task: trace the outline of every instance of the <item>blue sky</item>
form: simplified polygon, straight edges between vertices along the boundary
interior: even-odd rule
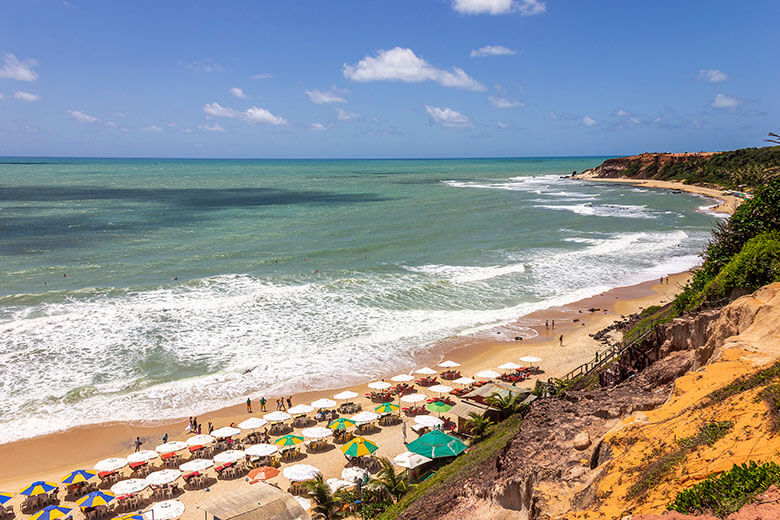
[[[443,157],[617,155],[654,151],[710,151],[762,145],[768,131],[780,131],[780,102],[775,90],[780,80],[780,55],[775,48],[780,6],[776,1],[676,1],[452,0],[293,2],[104,1],[4,0],[0,9],[0,155],[203,157]]]

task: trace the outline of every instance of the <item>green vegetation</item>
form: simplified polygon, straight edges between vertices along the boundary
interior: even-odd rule
[[[704,156],[672,157],[670,162],[659,168],[657,160],[642,171],[641,176],[665,180],[673,180],[691,183],[708,183],[730,188],[737,188],[742,186],[755,187],[760,186],[780,176],[780,145],[760,148],[749,148],[719,153],[709,157]],[[627,170],[624,174],[628,176],[634,176],[639,173],[639,167],[638,160],[636,170],[632,173]]]
[[[695,486],[679,492],[675,500],[668,505],[666,509],[689,514],[701,513],[710,511],[720,518],[724,518],[730,514],[737,511],[744,505],[750,502],[759,494],[767,490],[769,486],[780,482],[780,466],[772,462],[759,465],[753,460],[748,464],[736,465],[729,471],[711,476]]]
[[[500,412],[502,419],[522,411],[525,406],[521,403],[524,399],[523,395],[519,393],[509,392],[503,396],[497,393],[493,393],[486,399],[486,403]]]
[[[624,332],[622,342],[625,344],[632,342],[652,327],[670,321],[678,315],[670,304],[663,307],[657,306],[651,306],[642,310],[636,323],[628,330]]]
[[[730,383],[712,392],[706,396],[701,404],[702,407],[710,405],[724,400],[734,395],[768,384],[780,375],[780,361],[778,361],[767,368],[758,371],[752,374],[741,377]]]
[[[494,425],[494,422],[489,418],[483,415],[473,412],[469,414],[469,423],[471,433],[477,441],[480,440],[486,436],[489,430],[490,426]]]

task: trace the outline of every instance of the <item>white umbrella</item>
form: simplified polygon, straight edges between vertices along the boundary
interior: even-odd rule
[[[242,450],[228,450],[217,454],[213,458],[214,462],[219,464],[232,463],[236,462],[245,458],[247,454]]]
[[[167,500],[156,503],[152,506],[151,511],[152,511],[154,520],[171,520],[179,517],[184,513],[186,509],[184,504],[177,500]]]
[[[454,380],[451,382],[453,383],[461,385],[466,385],[471,384],[475,382],[475,380],[464,376]]]
[[[116,471],[122,468],[128,464],[127,459],[123,458],[118,458],[109,458],[102,460],[95,464],[94,470],[100,472],[111,472]]]
[[[418,374],[427,375],[434,375],[438,372],[428,367],[424,367],[414,371],[414,373]]]
[[[490,379],[494,379],[499,378],[501,374],[497,372],[490,370],[484,370],[474,374],[478,377],[481,378]]]
[[[177,469],[164,469],[149,474],[145,479],[149,485],[156,485],[158,486],[168,484],[176,480],[181,476],[182,472]]]
[[[184,449],[187,447],[187,443],[180,441],[170,441],[170,442],[157,446],[155,449],[158,453],[163,454],[173,453]]]
[[[358,396],[359,394],[355,392],[351,391],[344,391],[335,395],[334,394],[334,398],[338,400],[347,400],[352,399]]]
[[[266,425],[267,421],[261,418],[256,417],[252,417],[238,424],[238,427],[245,430],[253,430],[258,429]]]
[[[152,450],[142,450],[131,454],[126,457],[128,463],[134,463],[145,462],[153,459],[157,457],[158,453]]]
[[[314,411],[314,409],[312,406],[305,404],[298,404],[288,409],[287,412],[292,415],[302,415],[310,413]]]
[[[349,481],[333,478],[331,478],[326,480],[326,485],[332,490],[330,491],[334,493],[341,489],[343,489],[355,486],[355,483]]]
[[[284,468],[282,472],[284,477],[293,482],[310,480],[314,479],[321,474],[319,469],[310,465],[302,464],[295,464]]]
[[[213,436],[205,434],[200,434],[190,438],[185,442],[189,446],[202,446],[212,444],[217,440]]]
[[[433,428],[442,426],[444,423],[444,421],[436,417],[429,415],[418,415],[413,418],[415,423],[423,426]]]
[[[412,403],[423,401],[427,399],[427,398],[424,394],[417,393],[413,394],[405,395],[401,397],[401,401],[405,402]]]
[[[367,423],[378,419],[379,415],[373,412],[367,411],[363,411],[351,417],[351,420],[358,424]]]
[[[267,444],[258,444],[249,446],[245,449],[245,453],[251,456],[256,457],[265,457],[276,453],[279,451],[277,445]]]
[[[408,374],[401,374],[394,376],[390,379],[395,382],[406,382],[414,380],[414,377]]]
[[[392,464],[409,469],[412,469],[422,465],[433,460],[424,456],[408,451],[407,451],[396,456],[392,459]]]
[[[515,370],[522,367],[522,366],[517,364],[513,362],[508,362],[503,364],[498,367],[501,370]]]
[[[305,438],[309,438],[316,439],[325,438],[330,436],[334,433],[331,429],[317,426],[303,429],[301,433]]]
[[[271,423],[283,422],[292,418],[290,414],[280,411],[275,411],[264,415],[264,419]]]
[[[368,387],[375,390],[382,390],[387,389],[392,387],[393,386],[389,383],[382,381],[377,381],[368,384]]]
[[[428,388],[428,390],[432,392],[437,393],[445,394],[450,392],[454,389],[452,387],[445,385],[434,385]]]
[[[370,475],[368,470],[358,467],[350,467],[344,469],[341,474],[341,479],[347,481],[355,483],[359,481],[363,481]]]
[[[213,466],[214,462],[208,459],[194,459],[180,465],[179,468],[182,472],[199,472],[209,468]]]
[[[125,495],[137,493],[145,489],[149,485],[145,479],[133,478],[120,481],[111,486],[111,492],[117,496]]]
[[[453,368],[458,367],[461,365],[458,363],[450,360],[446,360],[441,363],[438,364],[439,367],[446,368]]]
[[[523,356],[525,357],[520,357],[519,360],[520,361],[528,363],[538,363],[542,361],[542,359],[538,357],[534,356]]]
[[[311,406],[316,409],[322,409],[333,408],[337,405],[336,401],[330,399],[324,398],[323,399],[319,399],[311,403]]]
[[[298,504],[305,510],[303,511],[308,511],[311,507],[311,500],[298,496],[294,496],[294,498]]]
[[[240,429],[228,426],[213,430],[210,435],[216,438],[226,438],[231,437],[235,435],[239,435],[242,431]]]

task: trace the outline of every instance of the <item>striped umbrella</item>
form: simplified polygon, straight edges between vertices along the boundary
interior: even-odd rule
[[[262,467],[254,469],[249,472],[248,477],[253,480],[257,479],[262,480],[267,480],[275,477],[279,475],[280,471],[274,467],[268,466],[262,466]]]
[[[75,470],[61,480],[61,482],[70,485],[85,482],[95,477],[96,473],[89,472],[85,470]]]
[[[290,434],[284,436],[277,439],[274,443],[275,445],[284,447],[287,446],[293,446],[301,443],[305,440],[303,437]]]
[[[114,520],[145,520],[144,516],[141,514],[135,513],[131,513],[121,516],[115,517]]]
[[[68,508],[56,505],[49,505],[44,508],[31,516],[29,520],[52,520],[63,517],[67,515],[71,512],[71,508]]]
[[[399,409],[399,406],[388,402],[387,402],[375,407],[375,411],[379,413],[389,413],[395,411]]]
[[[328,427],[334,430],[345,430],[350,427],[355,426],[355,422],[349,419],[345,418],[339,418],[329,423]]]
[[[20,494],[28,496],[34,496],[47,493],[58,488],[57,484],[49,482],[43,481],[36,481],[26,488],[22,489],[20,492]]]
[[[342,452],[346,455],[354,457],[359,457],[370,454],[377,450],[378,446],[374,443],[362,437],[356,437],[341,448]]]
[[[102,505],[106,505],[116,497],[113,493],[101,491],[94,491],[78,499],[76,502],[82,508],[99,506]]]
[[[10,500],[13,496],[13,494],[12,493],[8,493],[0,492],[0,505],[4,504]]]

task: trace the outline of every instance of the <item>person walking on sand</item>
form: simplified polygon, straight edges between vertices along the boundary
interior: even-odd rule
[[[246,403],[247,413],[252,413],[252,409],[251,400],[248,396]]]
[[[211,434],[213,432],[214,428],[213,424],[209,421],[208,424],[208,434]]]
[[[136,452],[140,451],[140,448],[143,443],[140,439],[140,437],[136,437],[136,440],[134,441],[135,451]]]
[[[563,344],[563,335],[561,334],[559,338],[560,345],[562,348]]]
[[[401,426],[402,431],[403,443],[406,444],[407,444],[407,426],[405,421],[402,421],[402,428]]]
[[[260,400],[261,410],[262,411],[264,412],[267,411],[266,408],[266,399],[263,395]]]
[[[291,408],[292,406],[292,396],[288,396],[290,397],[287,397],[287,408]]]

